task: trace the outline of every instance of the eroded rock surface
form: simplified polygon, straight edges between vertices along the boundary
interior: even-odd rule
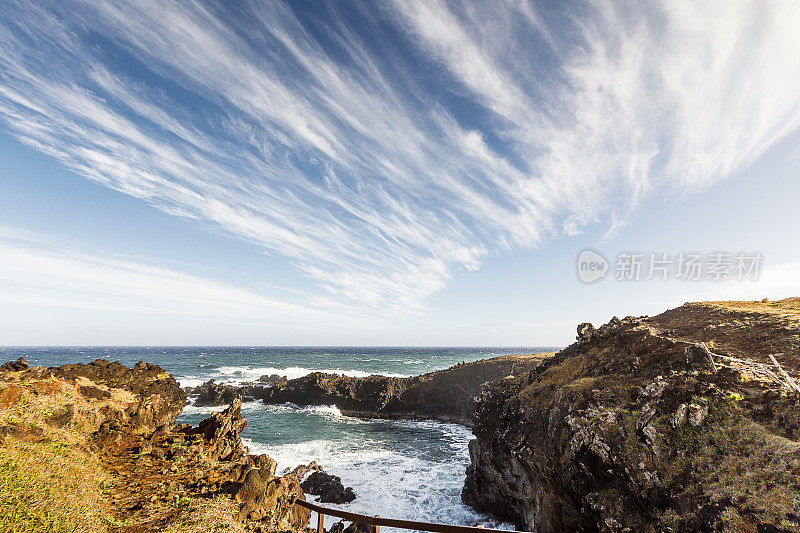
[[[480,394],[473,417],[476,439],[469,445],[471,461],[461,499],[474,508],[515,524],[520,529],[542,532],[577,531],[795,531],[800,530],[800,431],[800,401],[796,395],[749,375],[730,370],[711,371],[707,356],[695,343],[713,341],[713,351],[766,362],[768,354],[781,349],[785,368],[796,369],[799,361],[800,299],[791,299],[771,305],[689,304],[653,318],[615,319],[596,330],[586,323],[579,326],[578,341],[524,376],[494,383]]]
[[[256,382],[250,383],[239,386],[219,383],[212,379],[194,388],[186,388],[185,392],[193,398],[193,405],[198,406],[216,406],[229,405],[234,399],[239,398],[245,401],[259,400],[268,396],[268,389],[271,384],[281,381],[281,377],[263,376]]]
[[[240,435],[247,422],[241,414],[241,400],[236,397],[225,411],[213,414],[195,427],[187,424],[173,425],[184,406],[185,398],[176,381],[158,366],[139,363],[132,368],[102,360],[86,364],[24,368],[14,362],[0,368],[0,408],[20,406],[38,398],[48,398],[49,405],[62,405],[49,409],[40,426],[17,424],[0,427],[0,445],[10,439],[34,443],[51,442],[49,434],[69,426],[76,453],[92,454],[85,459],[99,461],[115,480],[108,493],[108,507],[120,524],[113,529],[119,533],[159,532],[166,530],[208,531],[203,526],[205,516],[227,531],[305,531],[311,513],[293,504],[304,497],[297,475],[275,477],[276,462],[267,455],[249,455]],[[239,526],[229,509],[239,505],[238,518],[245,522]],[[214,515],[210,509],[219,509],[221,514]]]
[[[55,367],[32,367],[23,371],[18,379],[22,381],[56,378],[75,383],[80,393],[88,398],[105,402],[104,413],[109,422],[121,426],[134,426],[142,429],[155,428],[162,425],[172,426],[183,409],[185,402],[185,395],[175,379],[160,367],[149,363],[139,362],[130,369],[120,363],[99,359],[87,364],[68,364]]]
[[[196,429],[188,430],[187,434],[197,434],[202,435],[207,447],[209,457],[215,460],[236,462],[247,458],[247,448],[243,445],[240,435],[246,426],[248,421],[241,415],[241,400],[236,398],[227,409],[220,413],[215,413],[200,423]]]

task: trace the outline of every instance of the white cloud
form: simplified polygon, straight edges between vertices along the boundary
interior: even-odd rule
[[[0,304],[23,304],[46,308],[52,307],[108,311],[116,313],[143,313],[149,315],[168,315],[177,317],[243,320],[253,323],[282,324],[314,323],[322,327],[351,325],[364,320],[363,316],[356,317],[346,308],[328,301],[324,306],[298,304],[267,297],[255,291],[153,265],[142,261],[80,253],[48,242],[44,239],[11,229],[0,229]],[[372,317],[377,323],[380,317]]]
[[[478,125],[468,126],[437,92],[415,76],[415,67],[387,42],[378,50],[344,19],[319,21],[325,44],[280,3],[243,6],[248,15],[233,29],[220,6],[137,0],[46,7],[11,1],[0,16],[0,115],[18,137],[85,177],[286,257],[340,301],[418,311],[461,270],[477,268],[488,253],[538,245],[602,219],[619,223],[645,196],[697,190],[739,171],[800,125],[799,38],[791,22],[800,18],[795,2],[695,2],[567,4],[559,14],[546,13],[519,2],[498,4],[489,12],[471,3],[405,2],[363,16],[365,25],[379,20],[405,36],[424,58],[434,58],[453,94],[472,100]],[[91,43],[87,32],[95,32],[114,42],[144,76],[108,63],[105,51]]]

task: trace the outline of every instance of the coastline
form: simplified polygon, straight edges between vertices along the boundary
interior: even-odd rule
[[[470,461],[462,491],[464,503],[524,530],[723,530],[800,531],[800,461],[800,396],[752,373],[710,365],[709,357],[746,356],[761,363],[777,352],[787,372],[796,375],[800,364],[800,298],[773,302],[711,302],[688,304],[653,317],[614,319],[602,327],[579,324],[577,342],[554,354],[503,356],[409,378],[339,376],[318,373],[291,380],[274,380],[264,388],[269,402],[300,400],[307,405],[335,405],[343,415],[361,414],[389,419],[461,421],[470,415],[475,439],[469,443]],[[319,467],[313,463],[276,475],[277,462],[267,454],[251,454],[241,438],[248,421],[242,416],[240,395],[196,425],[175,422],[185,405],[185,395],[175,379],[158,366],[141,362],[130,368],[103,360],[57,367],[29,367],[21,360],[0,367],[0,406],[4,484],[31,501],[4,497],[22,511],[14,516],[32,532],[75,521],[87,531],[205,531],[210,524],[226,530],[305,531],[309,516],[291,503],[307,496],[301,483]],[[333,472],[318,475],[334,500],[349,491]],[[42,471],[36,456],[58,465],[56,472]],[[51,516],[36,515],[41,505],[53,505]],[[97,511],[79,514],[89,501]],[[46,499],[60,496],[60,505]]]

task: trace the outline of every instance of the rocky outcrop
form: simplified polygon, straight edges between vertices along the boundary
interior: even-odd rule
[[[345,488],[338,476],[332,475],[320,470],[312,473],[306,480],[301,483],[301,487],[305,493],[318,496],[317,501],[324,503],[335,503],[337,504],[348,503],[356,499],[356,495],[351,487]]]
[[[21,372],[14,378],[21,382],[38,382],[45,387],[46,379],[57,379],[73,383],[78,393],[86,398],[96,402],[108,424],[116,426],[130,426],[142,429],[153,429],[159,426],[173,424],[185,405],[185,395],[174,378],[159,366],[141,362],[129,368],[120,363],[99,359],[87,364],[68,364],[56,367],[28,367],[22,357],[14,363],[9,362],[0,367],[0,371]]]
[[[9,444],[9,439],[27,442],[53,449],[72,460],[95,464],[114,479],[102,508],[124,526],[118,530],[143,532],[169,530],[282,531],[305,532],[311,513],[293,503],[304,498],[298,477],[292,474],[282,477],[274,476],[277,463],[267,455],[249,455],[240,435],[247,422],[241,414],[241,400],[237,397],[222,413],[215,413],[195,427],[188,424],[173,425],[184,405],[185,397],[173,378],[157,366],[139,363],[132,368],[102,360],[86,364],[25,368],[11,362],[0,371],[0,409],[4,420],[12,420],[11,426],[0,425],[0,446]],[[23,412],[33,410],[28,419],[38,422],[21,424],[16,419]],[[235,523],[236,507],[243,524]],[[75,506],[89,505],[76,499]]]
[[[239,462],[247,457],[247,448],[243,445],[240,435],[246,426],[248,421],[241,415],[241,400],[236,398],[227,409],[220,413],[215,413],[201,422],[196,429],[187,430],[187,434],[197,434],[202,435],[206,445],[208,457],[214,460]],[[273,467],[270,476],[275,472]]]
[[[274,477],[268,470],[253,468],[246,473],[243,483],[236,493],[235,500],[243,502],[238,517],[239,521],[247,519],[258,521],[265,521],[266,531],[295,531],[302,530],[308,525],[310,518],[310,511],[293,504],[298,499],[305,499],[304,495],[296,476]]]
[[[219,383],[212,379],[194,388],[187,387],[185,390],[186,394],[192,397],[194,406],[216,406],[229,405],[234,399],[239,398],[245,401],[261,400],[268,396],[269,386],[286,378],[263,376],[257,382],[249,383],[239,386]]]
[[[0,365],[0,371],[14,372],[19,371],[26,370],[29,366],[26,360],[21,356],[15,361],[10,361]]]
[[[777,348],[784,350],[781,358],[787,368],[796,368],[799,357],[796,333],[800,330],[800,306],[790,299],[775,309],[760,305],[690,304],[655,317],[616,319],[597,329],[585,323],[578,327],[578,341],[524,376],[494,383],[479,394],[473,418],[476,439],[469,444],[471,460],[461,499],[474,508],[515,524],[520,529],[542,532],[581,531],[797,531],[800,527],[800,441],[800,399],[752,375],[723,369],[713,373],[706,354],[695,343],[714,341],[713,351],[762,360]],[[751,340],[769,339],[762,345]]]
[[[536,354],[528,356],[504,356],[466,364],[460,364],[445,370],[406,378],[375,376],[360,378],[318,372],[282,383],[276,383],[265,391],[264,402],[269,403],[292,403],[298,405],[334,405],[345,415],[379,418],[428,419],[470,425],[474,397],[485,383],[524,373],[538,366],[548,354]]]

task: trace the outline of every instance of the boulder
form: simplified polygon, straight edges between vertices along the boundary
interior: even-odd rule
[[[236,501],[242,502],[242,506],[238,518],[240,521],[248,517],[252,513],[256,513],[263,508],[263,502],[266,492],[268,483],[275,477],[268,470],[264,470],[257,468],[250,468],[246,473],[243,481],[235,496]]]
[[[345,488],[338,476],[332,475],[320,470],[312,473],[306,480],[301,483],[301,487],[305,493],[319,496],[318,501],[325,503],[334,503],[339,504],[352,502],[356,497],[351,487]]]
[[[305,498],[299,483],[294,476],[276,477],[269,476],[268,472],[253,468],[247,472],[244,482],[236,494],[235,499],[242,503],[237,519],[241,521],[246,519],[266,522],[266,530],[271,531],[298,531],[305,530],[310,520],[310,510],[294,505],[296,500]]]

